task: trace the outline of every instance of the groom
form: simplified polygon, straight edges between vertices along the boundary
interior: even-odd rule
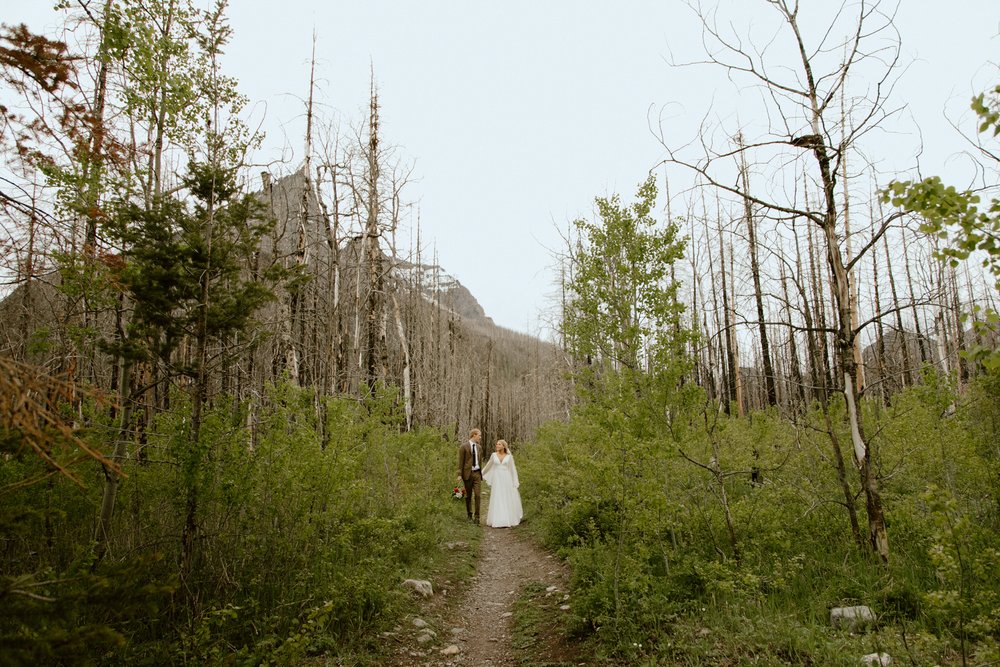
[[[458,468],[458,473],[464,484],[466,493],[465,497],[468,519],[478,525],[480,521],[480,505],[482,474],[480,469],[483,464],[483,451],[480,443],[482,434],[478,428],[473,428],[470,432],[469,440],[461,445],[459,449]],[[473,494],[474,498],[474,516],[473,513]]]

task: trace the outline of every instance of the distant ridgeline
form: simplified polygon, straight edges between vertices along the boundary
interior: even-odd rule
[[[255,252],[244,258],[246,278],[257,279],[275,267],[287,271],[272,299],[257,312],[254,325],[231,340],[214,342],[214,354],[229,361],[212,369],[214,395],[225,393],[244,400],[262,396],[266,385],[284,378],[322,394],[365,396],[384,385],[397,388],[402,426],[423,424],[464,431],[472,426],[482,427],[487,440],[503,437],[515,441],[531,437],[539,424],[567,413],[569,397],[558,349],[549,343],[495,325],[469,290],[439,267],[422,263],[419,258],[402,259],[390,257],[391,229],[379,218],[377,239],[365,231],[364,220],[327,212],[300,171],[275,180],[266,172],[261,175],[263,189],[255,194],[274,222]],[[22,284],[0,303],[0,353],[37,363],[53,371],[72,372],[104,388],[114,384],[112,357],[100,351],[128,321],[131,306],[126,292],[117,292],[112,280],[103,286],[98,310],[92,294],[86,304],[81,288],[67,283],[56,270]],[[186,365],[193,350],[186,340],[168,358],[142,362],[132,382],[151,385],[142,398],[148,411],[166,407],[169,400],[156,380]],[[118,256],[103,256],[106,265],[120,262]]]

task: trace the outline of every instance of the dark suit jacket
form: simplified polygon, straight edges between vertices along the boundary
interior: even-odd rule
[[[465,441],[459,448],[458,459],[458,473],[463,480],[467,480],[471,477],[473,462],[473,452],[469,441]],[[477,445],[480,470],[485,465],[483,447],[481,443]]]

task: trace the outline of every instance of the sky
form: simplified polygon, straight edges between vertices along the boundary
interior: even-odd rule
[[[704,58],[699,22],[682,0],[506,0],[497,3],[474,0],[231,0],[229,15],[234,34],[223,63],[228,74],[236,77],[251,103],[250,116],[268,135],[258,160],[290,173],[301,163],[312,37],[316,33],[317,97],[325,114],[355,124],[365,117],[371,72],[379,89],[383,135],[414,168],[404,198],[413,203],[407,235],[414,235],[418,210],[424,262],[432,259],[467,286],[498,325],[545,336],[555,311],[558,289],[557,259],[567,227],[577,217],[593,218],[593,198],[619,192],[625,202],[663,157],[663,148],[652,130],[661,118],[672,143],[693,140],[706,114],[740,114],[741,121],[753,122],[753,104],[744,105],[755,92],[706,67],[677,67],[671,64]],[[890,101],[901,108],[868,151],[886,173],[899,173],[917,162],[927,174],[961,170],[963,140],[951,124],[968,115],[970,96],[998,81],[996,65],[1000,60],[1000,7],[995,0],[899,0],[894,23],[901,41],[900,77]],[[764,0],[704,0],[731,31],[769,36],[773,12]],[[3,23],[25,23],[37,30],[61,23],[48,0],[27,0],[4,8]],[[831,4],[824,0],[801,0],[803,14]]]

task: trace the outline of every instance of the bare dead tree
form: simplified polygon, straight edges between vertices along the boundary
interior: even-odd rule
[[[913,364],[910,355],[910,347],[906,338],[902,315],[902,308],[894,307],[895,314],[896,330],[894,340],[899,341],[902,369],[902,387],[913,385],[911,370]],[[901,303],[898,295],[894,273],[891,269],[892,263],[888,239],[888,234],[883,239],[883,246],[887,268],[890,268],[887,272],[890,290],[891,302],[895,307]],[[880,214],[883,216],[880,203]]]
[[[407,333],[407,329],[395,290],[390,290],[389,296],[392,303],[395,325],[403,358],[402,379],[402,391],[404,406],[405,427],[408,432],[413,427],[413,404],[412,367],[410,351],[410,337]],[[394,270],[397,266],[398,252],[396,240],[401,215],[400,192],[408,179],[397,175],[393,179],[393,187],[390,234],[391,239],[389,261]]]
[[[889,546],[872,441],[866,437],[860,415],[855,348],[858,331],[852,317],[851,271],[881,238],[900,214],[895,213],[871,222],[864,231],[866,237],[855,255],[849,256],[844,246],[845,212],[838,196],[846,185],[838,179],[845,153],[894,111],[887,104],[898,66],[899,41],[890,12],[881,0],[866,0],[854,5],[840,4],[813,42],[804,29],[799,3],[786,0],[768,0],[767,4],[775,13],[779,31],[768,43],[759,43],[752,37],[725,32],[715,15],[692,3],[702,26],[707,58],[697,63],[722,68],[731,79],[746,80],[760,89],[770,124],[758,139],[734,147],[730,144],[716,148],[703,132],[700,153],[692,156],[689,147],[676,147],[660,133],[667,154],[664,163],[686,169],[716,190],[747,201],[773,215],[805,220],[818,231],[828,270],[834,310],[833,322],[837,385],[844,398],[853,452],[866,500],[870,549],[883,561],[889,560]],[[764,164],[776,160],[792,161],[819,186],[820,196],[815,205],[799,204],[776,191],[750,190],[727,175],[726,165],[741,154],[747,155],[749,164]],[[865,75],[855,78],[872,83],[856,94],[848,85],[848,75],[859,71]],[[834,102],[843,100],[845,112],[834,108]],[[790,57],[796,66],[788,67]]]
[[[734,370],[734,398],[737,409],[737,415],[741,418],[745,416],[746,404],[744,393],[744,383],[740,357],[738,337],[735,330],[737,318],[736,307],[735,268],[733,245],[729,243],[729,260],[730,264],[729,277],[729,292],[730,296],[729,303],[730,310],[729,319],[732,329],[732,334],[730,338],[730,346],[731,365]]]
[[[806,400],[806,395],[803,376],[801,371],[799,354],[796,339],[796,331],[789,325],[788,337],[789,349],[790,381],[794,389],[787,394],[795,397],[791,406],[794,411],[797,406],[805,404]],[[785,271],[785,265],[781,263],[781,281],[786,319],[790,324],[792,320],[791,314],[792,306],[788,291],[788,278]]]
[[[876,336],[875,364],[878,372],[879,384],[879,393],[883,403],[887,403],[888,397],[886,382],[886,369],[885,358],[886,354],[885,341],[885,335],[882,314],[882,300],[880,291],[878,259],[878,252],[872,252],[873,270],[874,307],[877,331]],[[887,264],[887,269],[891,274],[891,264]]]
[[[380,240],[379,215],[380,211],[379,186],[381,165],[379,159],[379,103],[373,75],[370,99],[370,110],[368,131],[365,216],[365,250],[367,277],[366,324],[365,368],[367,385],[372,392],[379,381],[384,380],[386,371],[385,346],[386,333],[384,326],[384,268]]]
[[[777,405],[777,394],[775,376],[770,353],[761,282],[761,269],[759,264],[753,206],[751,202],[744,198],[744,216],[747,227],[747,235],[751,265],[751,270],[757,314],[766,392],[767,404],[771,406]],[[749,192],[749,176],[745,153],[740,152],[740,172],[743,190]],[[737,143],[742,143],[742,134],[737,136]]]

